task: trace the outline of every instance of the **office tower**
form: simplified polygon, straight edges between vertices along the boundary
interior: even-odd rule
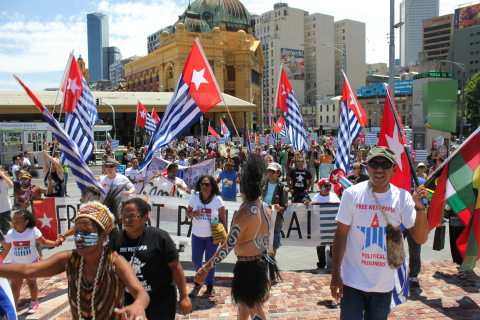
[[[423,51],[422,40],[422,24],[423,20],[439,16],[439,0],[403,0],[400,5],[400,22],[405,22],[400,28],[400,57],[402,66],[411,66],[416,64],[418,59],[418,53]]]
[[[449,14],[442,16],[423,20],[422,26],[423,30],[422,38],[423,48],[423,52],[425,52],[427,60],[446,60],[449,51],[453,30],[453,14]]]
[[[103,47],[109,47],[109,29],[108,16],[98,13],[91,13],[87,15],[87,26],[88,48],[88,63],[90,74],[90,81],[93,82],[103,79],[108,79],[108,65],[105,73],[103,54]]]
[[[103,77],[102,79],[107,80],[112,80],[110,77],[110,65],[111,65],[122,58],[122,56],[119,48],[114,46],[109,46],[111,47],[106,47],[102,48],[103,56],[103,69],[102,73]]]

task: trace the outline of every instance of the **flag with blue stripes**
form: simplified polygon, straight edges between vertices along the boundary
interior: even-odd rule
[[[145,129],[146,133],[152,136],[155,130],[156,126],[156,122],[148,112],[147,112],[146,116],[146,120]],[[152,112],[153,114],[153,111]]]
[[[63,108],[65,111],[65,118],[64,129],[66,133],[76,145],[83,161],[88,163],[94,150],[94,140],[93,127],[98,119],[98,114],[94,99],[73,54],[71,54],[67,67],[61,89],[64,93],[63,100]],[[61,150],[61,163],[69,165],[67,156],[65,156],[65,152]]]
[[[338,136],[338,144],[334,167],[336,169],[343,169],[346,173],[350,163],[350,149],[352,145],[356,140],[358,135],[366,124],[368,120],[364,111],[353,92],[344,73],[344,82],[342,96],[342,101],[340,107],[340,118]]]
[[[271,133],[272,141],[274,145],[277,145],[278,141],[278,134],[273,129],[275,126],[275,122],[272,115],[270,111],[268,111],[270,124],[271,129]]]
[[[230,132],[228,128],[222,119],[223,118],[220,118],[221,130],[221,132],[224,136],[225,140],[229,140],[230,138]]]
[[[322,203],[319,207],[320,227],[320,245],[332,245],[334,237],[337,227],[337,222],[335,219],[338,213],[339,203]]]
[[[201,46],[198,37],[194,42],[190,53],[186,61],[176,87],[172,98],[167,107],[163,116],[155,130],[150,141],[144,160],[139,167],[140,171],[144,169],[149,165],[158,149],[164,147],[193,125],[206,113],[217,104],[223,100],[219,88],[212,71]]]
[[[16,320],[17,318],[16,308],[15,306],[14,299],[9,281],[4,278],[0,278],[0,320]],[[3,264],[3,260],[0,255],[0,264]]]
[[[284,116],[287,126],[287,134],[293,146],[296,150],[304,150],[308,153],[308,148],[302,115],[296,98],[290,83],[290,82],[282,66],[280,72],[279,81],[277,89],[277,94],[275,104],[278,108],[284,112]]]
[[[38,99],[29,88],[25,86],[23,82],[18,77],[14,76],[30,97],[43,115],[47,123],[50,125],[51,129],[65,154],[65,157],[68,162],[71,172],[75,179],[80,190],[84,190],[87,186],[93,186],[99,189],[105,195],[105,191],[88,167],[86,163],[81,156],[77,146],[60,125],[58,121],[53,116]]]

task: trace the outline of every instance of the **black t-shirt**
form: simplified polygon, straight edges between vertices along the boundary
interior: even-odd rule
[[[307,189],[308,185],[308,180],[312,179],[312,176],[309,170],[305,169],[301,170],[297,168],[291,169],[288,175],[291,179],[291,188],[295,191],[292,195],[293,197],[298,194],[302,193]]]
[[[121,231],[123,242],[116,251],[127,260],[134,270],[137,277],[149,295],[151,299],[150,303],[154,302],[152,297],[160,297],[165,294],[171,293],[175,289],[174,285],[172,271],[167,264],[179,258],[175,245],[169,234],[164,230],[152,227],[146,227],[143,239],[130,239],[125,230]]]

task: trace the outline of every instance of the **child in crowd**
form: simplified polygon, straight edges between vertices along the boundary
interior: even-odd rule
[[[37,222],[34,215],[30,212],[26,210],[20,210],[14,213],[12,224],[13,229],[9,230],[5,238],[5,245],[1,253],[1,255],[4,260],[13,245],[12,264],[27,264],[39,261],[39,257],[38,252],[34,244],[38,242],[42,245],[48,247],[55,247],[55,242],[50,240],[45,239],[40,231],[36,226]],[[31,299],[28,314],[32,314],[36,312],[39,306],[38,299],[38,287],[36,278],[25,279],[30,291]],[[23,279],[12,279],[11,282],[12,291],[16,305],[18,302],[21,288],[23,283]]]

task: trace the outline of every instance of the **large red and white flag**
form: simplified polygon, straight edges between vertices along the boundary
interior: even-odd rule
[[[399,121],[401,133],[394,118],[400,119],[392,98],[388,85],[387,86],[387,92],[385,100],[385,104],[383,112],[382,123],[380,131],[380,136],[378,145],[387,147],[396,153],[396,172],[391,178],[391,182],[392,184],[409,192],[411,191],[411,180],[412,180],[409,162],[407,156],[404,146],[406,141],[400,137],[405,137],[404,131],[400,121]],[[396,110],[392,113],[392,109]],[[393,103],[393,108],[391,106]]]
[[[194,124],[206,113],[217,104],[223,100],[221,93],[212,71],[209,63],[201,46],[198,37],[193,44],[192,49],[185,63],[173,96],[160,122],[152,136],[144,161],[140,166],[141,171],[148,166],[152,160],[156,151],[160,148],[165,146]]]
[[[137,117],[136,124],[138,127],[145,128],[147,122],[147,118],[148,112],[141,102],[139,101],[138,100],[137,107]]]
[[[46,239],[54,241],[58,238],[58,227],[56,215],[55,197],[49,197],[41,200],[33,200],[32,205],[33,211],[37,220],[37,227],[41,232],[43,236]]]

